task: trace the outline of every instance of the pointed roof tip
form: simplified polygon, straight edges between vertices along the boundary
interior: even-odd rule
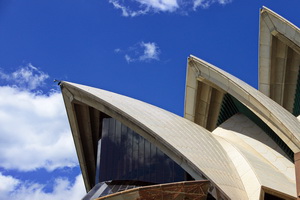
[[[57,82],[58,85],[62,85],[60,84],[64,81],[55,79],[54,80],[53,82]]]
[[[261,9],[261,10],[268,9],[270,8],[267,8],[267,7],[263,5]]]
[[[271,9],[265,6],[262,6],[261,11],[262,12],[267,12],[282,18],[284,17],[281,16],[277,13]]]
[[[192,59],[194,57],[191,53],[188,57],[188,60]]]
[[[204,64],[208,64],[209,63],[204,60],[198,57],[191,54],[188,58],[189,60],[194,61],[195,60]]]
[[[266,6],[262,6],[260,10],[262,12],[270,12],[274,13],[274,11],[273,11],[267,7]]]
[[[291,22],[274,11],[265,6],[262,6],[261,10],[261,14],[263,14],[264,13],[269,15],[269,14],[273,16],[283,22],[287,24],[297,31],[300,32],[300,31],[299,27],[295,25]]]
[[[198,57],[194,55],[190,54],[188,58],[188,60],[196,60],[205,61],[203,60]]]

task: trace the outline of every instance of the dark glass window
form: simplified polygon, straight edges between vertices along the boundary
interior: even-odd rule
[[[265,193],[264,200],[284,200],[284,199],[273,195],[268,193]]]
[[[138,134],[118,121],[112,118],[104,118],[102,124],[102,137],[99,141],[98,149],[97,168],[97,172],[96,183],[111,180],[134,180],[155,183],[163,183],[185,181],[187,176],[185,171],[171,159],[155,146]]]

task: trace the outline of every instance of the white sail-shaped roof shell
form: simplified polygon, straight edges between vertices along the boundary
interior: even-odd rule
[[[261,8],[260,22],[259,45],[259,90],[282,106],[290,112],[293,113],[295,103],[295,97],[299,74],[300,58],[300,29],[296,26],[287,20],[271,10],[265,7]],[[297,104],[299,100],[296,100]]]
[[[76,127],[76,115],[72,109],[72,103],[78,103],[90,106],[118,120],[132,129],[154,144],[175,161],[195,179],[200,180],[204,178],[210,180],[214,187],[218,189],[225,198],[232,199],[257,199],[260,195],[263,187],[268,187],[272,191],[278,192],[291,197],[295,195],[295,184],[293,178],[288,178],[273,165],[262,157],[257,157],[246,148],[216,133],[212,133],[190,121],[174,114],[149,104],[124,96],[103,90],[77,84],[67,82],[63,82],[61,85],[75,142],[77,151],[82,169],[91,164],[83,156],[80,152],[83,151],[80,137],[78,137]],[[262,177],[256,172],[271,172],[275,175],[266,180],[262,181]],[[232,152],[234,148],[238,156],[244,158],[244,162],[249,164],[242,166],[238,166],[242,161],[237,159]],[[248,180],[241,171],[245,171],[248,168]],[[83,173],[86,180],[88,175]],[[257,186],[255,191],[252,190],[254,186]],[[285,183],[285,187],[282,187],[281,183]],[[263,166],[261,169],[256,166]],[[291,189],[286,191],[286,187]],[[255,185],[254,182],[254,180],[258,183]]]
[[[73,111],[68,109],[72,108],[70,104],[75,101],[91,106],[103,112],[120,121],[141,135],[155,145],[176,162],[196,180],[203,179],[203,175],[208,179],[222,192],[225,197],[232,199],[247,199],[246,192],[238,174],[233,164],[220,144],[210,132],[190,121],[174,114],[149,104],[124,96],[103,90],[77,84],[62,81],[61,85],[70,122],[73,134],[76,133],[76,125],[72,126],[72,118],[75,117],[70,115]],[[75,142],[80,144],[80,139],[75,135],[73,135]],[[80,158],[80,153],[78,153],[82,165],[88,165],[88,163],[84,163],[84,158]],[[80,151],[80,145],[77,145],[77,152]]]
[[[185,115],[189,120],[189,116],[193,116],[195,111],[195,106],[197,99],[196,95],[197,91],[197,82],[205,82],[213,87],[223,91],[223,93],[228,93],[245,105],[262,120],[288,145],[291,150],[295,153],[300,151],[300,124],[296,117],[271,99],[262,93],[236,77],[194,56],[190,56],[188,60],[188,72],[185,106]]]

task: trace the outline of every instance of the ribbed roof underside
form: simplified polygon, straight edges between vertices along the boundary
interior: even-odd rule
[[[230,74],[194,56],[190,56],[188,66],[191,72],[194,68],[197,72],[193,78],[196,80],[202,79],[206,82],[208,82],[217,87],[222,89],[224,93],[228,93],[230,94],[246,106],[270,127],[290,148],[294,152],[300,151],[300,124],[296,117],[294,116],[281,106],[265,95],[251,86]],[[195,98],[189,98],[189,96],[186,96],[186,102],[192,101],[191,102],[195,101]]]
[[[285,108],[296,116],[300,114],[299,103],[300,99],[296,92],[299,88],[299,82],[300,54],[300,29],[276,13],[265,7],[261,10],[260,23],[259,59],[259,90]]]

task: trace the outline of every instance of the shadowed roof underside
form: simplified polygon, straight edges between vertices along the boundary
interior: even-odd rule
[[[300,98],[297,92],[300,88],[299,72],[300,62],[300,29],[276,13],[265,7],[261,9],[260,21],[259,62],[259,90],[282,106],[297,117],[300,113]]]
[[[224,94],[228,93],[234,97],[248,108],[266,124],[280,137],[291,150],[295,153],[300,151],[300,124],[296,117],[294,116],[285,109],[264,94],[239,79],[216,67],[194,56],[190,56],[188,59],[187,79],[185,103],[185,118],[194,121],[196,113],[196,108],[197,102],[204,102],[203,97],[196,96],[199,91],[198,82],[208,85],[208,86],[217,90]],[[216,114],[214,115],[218,116],[220,109],[220,103],[222,100],[222,96],[218,101],[217,106],[213,106],[213,110]],[[208,115],[211,109],[204,109],[204,114],[202,114],[208,118],[205,120],[216,120],[216,117],[209,118]],[[205,105],[210,105],[212,98],[205,99]]]

